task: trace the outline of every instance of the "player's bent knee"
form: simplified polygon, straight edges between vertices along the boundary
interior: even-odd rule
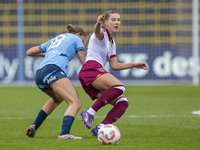
[[[121,103],[120,101],[121,109],[123,109],[125,112],[126,110],[127,109],[129,105],[128,101],[122,101]]]
[[[113,88],[116,88],[121,90],[122,92],[123,93],[124,93],[126,89],[124,85],[116,85],[118,86],[113,86]]]
[[[79,110],[81,108],[82,104],[81,100],[78,98],[76,99],[72,99],[67,101],[68,105],[74,108],[74,109],[78,109]]]
[[[62,99],[55,97],[57,98],[53,98],[54,102],[58,105],[63,101]]]
[[[124,101],[123,104],[125,107],[125,109],[127,109],[129,105],[128,101]]]
[[[78,109],[80,109],[82,105],[82,104],[81,100],[78,100],[74,102],[74,103]]]
[[[129,104],[127,98],[123,96],[120,97],[116,100],[115,105],[121,102],[125,102],[123,103],[127,105],[127,108]]]

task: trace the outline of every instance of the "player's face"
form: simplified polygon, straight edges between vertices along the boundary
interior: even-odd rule
[[[111,13],[108,18],[109,19],[105,20],[105,24],[107,29],[112,33],[110,34],[117,32],[118,32],[120,25],[120,15],[116,13],[111,14],[113,13]]]

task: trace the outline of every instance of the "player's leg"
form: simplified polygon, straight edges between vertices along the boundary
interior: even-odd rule
[[[65,115],[70,115],[75,117],[81,106],[81,101],[75,88],[71,81],[67,78],[63,78],[58,80],[57,81],[50,85],[54,92],[61,98],[69,105],[65,113]]]
[[[112,123],[117,121],[125,112],[128,106],[128,99],[127,101],[126,97],[122,96],[123,97],[119,97],[116,101],[114,106],[108,113],[106,117],[102,122],[104,124],[112,124]]]
[[[26,135],[29,137],[34,137],[37,129],[38,129],[49,114],[54,111],[54,110],[62,101],[62,99],[51,90],[48,90],[44,92],[51,97],[45,104],[38,114],[36,118],[32,124],[32,125],[28,127],[26,131]]]
[[[91,85],[95,88],[101,91],[104,91],[97,100],[92,106],[93,109],[97,112],[100,108],[108,103],[110,103],[125,92],[125,86],[116,78],[112,75],[108,73],[101,76],[92,82]]]
[[[54,91],[50,90],[46,91],[45,93],[51,97],[45,104],[42,109],[47,115],[50,115],[56,108],[60,103],[62,103],[63,100],[59,96],[54,93]]]
[[[94,104],[86,111],[84,111],[81,113],[83,121],[87,128],[91,128],[91,122],[93,118],[93,117],[98,110],[105,105],[109,103],[111,103],[115,100],[121,95],[123,94],[125,90],[125,86],[116,78],[112,75],[108,73],[102,75],[91,83],[92,87],[99,90],[102,93]]]
[[[110,110],[105,118],[101,123],[102,124],[100,124],[94,128],[93,128],[91,133],[95,136],[97,136],[98,132],[98,131],[104,123],[105,124],[112,124],[112,123],[117,121],[126,111],[126,110],[128,107],[128,100],[125,98],[127,97],[121,96],[118,98],[117,99],[114,104],[114,107]]]
[[[124,86],[122,82],[120,81],[115,77],[111,74],[109,73],[105,73],[107,74],[104,74],[94,80],[91,84],[92,86],[100,91],[104,91],[113,86],[119,85],[123,85]]]
[[[66,111],[65,112],[63,119],[62,128],[60,135],[57,137],[60,139],[81,139],[81,137],[76,137],[72,135],[70,135],[70,130],[75,118],[75,117],[81,106],[81,101],[76,90],[74,86],[68,78],[62,78],[51,84],[50,86],[56,94],[60,97],[69,105]]]
[[[41,111],[42,112],[40,116],[40,112],[38,115],[38,119],[37,117],[33,124],[36,124],[36,131],[42,123],[46,117],[44,116],[47,116],[51,114],[55,109],[63,100],[56,94],[55,94],[53,90],[48,90],[44,92],[46,93],[46,94],[51,97],[45,104],[42,108]]]

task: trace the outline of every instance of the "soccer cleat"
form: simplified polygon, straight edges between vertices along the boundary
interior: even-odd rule
[[[82,137],[77,137],[73,135],[69,134],[65,134],[63,135],[59,135],[58,138],[59,140],[68,139],[82,139]]]
[[[85,124],[86,128],[90,129],[91,127],[91,123],[93,119],[94,121],[94,116],[87,112],[88,111],[83,111],[81,114],[83,123]]]
[[[101,124],[92,129],[91,133],[93,136],[97,136],[99,130],[103,124]]]
[[[35,124],[34,124],[30,126],[29,126],[26,131],[27,138],[28,137],[34,137],[36,132],[35,128]]]

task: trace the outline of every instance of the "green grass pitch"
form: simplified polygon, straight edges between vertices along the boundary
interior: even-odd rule
[[[115,124],[120,130],[121,134],[121,138],[118,145],[102,145],[98,142],[97,138],[92,136],[89,129],[86,129],[81,120],[80,115],[81,111],[85,110],[90,107],[93,103],[87,95],[86,95],[81,87],[76,87],[82,102],[82,107],[77,116],[71,130],[71,134],[81,136],[84,140],[58,140],[57,137],[60,132],[62,123],[62,119],[64,112],[67,107],[67,104],[63,103],[49,116],[38,130],[36,134],[35,138],[26,138],[25,133],[26,129],[34,120],[41,108],[48,98],[49,97],[41,92],[35,87],[0,87],[0,150],[62,150],[66,149],[81,150],[96,150],[100,149],[127,150],[196,150],[200,149],[200,115],[191,114],[193,113],[191,112],[200,110],[200,87],[184,86],[127,86],[126,89],[125,95],[129,101],[129,106],[127,112]],[[98,111],[92,124],[92,128],[98,125],[111,107],[108,105]]]

